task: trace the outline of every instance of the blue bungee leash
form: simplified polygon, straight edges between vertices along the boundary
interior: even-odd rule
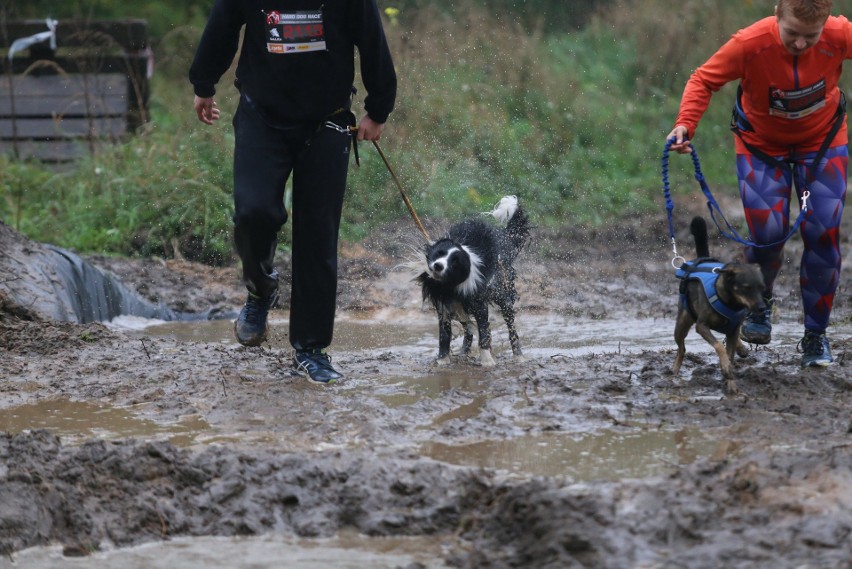
[[[807,189],[802,193],[800,210],[799,214],[790,231],[786,236],[775,242],[759,244],[741,237],[734,227],[727,221],[709,188],[702,172],[697,152],[693,143],[691,147],[691,155],[694,166],[695,178],[699,183],[707,201],[707,206],[714,223],[724,237],[730,239],[747,246],[762,248],[771,247],[786,242],[793,234],[797,232],[808,210],[808,200],[810,193]],[[669,166],[668,158],[671,145],[677,140],[675,136],[666,141],[662,158],[662,176],[665,195],[670,237],[673,248],[673,254],[672,265],[677,269],[680,265],[675,264],[679,261],[681,265],[685,260],[677,252],[673,220],[673,213],[674,205],[671,197],[668,174]],[[724,229],[719,222],[720,218],[724,223]]]

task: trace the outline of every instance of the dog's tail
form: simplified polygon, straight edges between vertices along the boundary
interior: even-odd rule
[[[498,221],[504,223],[508,223],[516,213],[519,207],[519,203],[516,196],[506,196],[502,198],[491,212],[486,212],[486,214],[493,216]]]
[[[516,196],[505,196],[489,214],[499,221],[506,223],[505,234],[511,244],[511,250],[516,254],[521,250],[527,241],[530,235],[531,227],[529,217],[521,206]],[[508,258],[507,261],[512,262]]]
[[[703,217],[699,216],[695,216],[692,220],[690,226],[690,231],[694,238],[697,256],[697,257],[702,258],[710,257],[707,224]]]

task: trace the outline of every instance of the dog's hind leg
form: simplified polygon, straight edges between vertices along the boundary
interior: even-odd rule
[[[526,359],[522,352],[519,336],[516,329],[515,322],[515,314],[512,305],[501,301],[498,306],[506,323],[508,331],[510,343],[515,361],[523,362]]]

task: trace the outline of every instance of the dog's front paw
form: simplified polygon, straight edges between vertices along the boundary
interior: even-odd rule
[[[479,362],[481,366],[486,367],[495,367],[496,363],[490,350],[480,350],[480,357]]]
[[[513,355],[513,361],[516,363],[523,363],[528,361],[528,358],[523,354],[517,354]]]
[[[435,360],[435,364],[439,366],[447,366],[451,364],[451,359],[448,355],[443,357],[439,357]]]

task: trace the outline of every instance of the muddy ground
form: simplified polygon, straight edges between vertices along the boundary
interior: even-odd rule
[[[270,344],[246,349],[233,342],[197,342],[106,327],[28,320],[25,307],[4,306],[0,315],[0,414],[55,399],[109,405],[163,426],[190,420],[204,424],[220,436],[181,443],[156,437],[83,437],[65,441],[46,429],[0,434],[0,550],[14,567],[18,551],[37,545],[61,544],[67,556],[185,536],[279,535],[320,538],[351,530],[370,536],[431,536],[442,543],[441,555],[409,567],[747,568],[852,568],[852,278],[847,260],[835,306],[832,345],[837,363],[826,370],[800,370],[795,343],[776,341],[738,361],[739,396],[725,396],[715,355],[701,350],[688,354],[681,377],[672,376],[673,346],[638,352],[617,348],[573,354],[537,345],[526,363],[513,362],[504,342],[497,351],[498,367],[489,371],[459,360],[448,369],[432,364],[436,349],[330,349],[346,380],[332,387],[314,386],[289,372],[285,324],[275,324]],[[525,317],[554,314],[566,319],[565,337],[607,321],[674,321],[677,288],[663,216],[625,220],[600,229],[539,230],[519,263],[519,326],[523,341]],[[660,475],[582,480],[452,464],[424,456],[418,449],[600,431],[632,435],[656,431],[706,434],[717,442],[713,451],[690,457],[689,448]],[[424,316],[408,274],[396,268],[417,238],[412,225],[404,220],[360,243],[344,245],[341,260],[340,315],[378,323]],[[183,311],[242,303],[243,293],[233,267],[211,269],[183,261],[92,259],[145,297]],[[788,259],[776,290],[780,322],[800,323],[797,267],[801,243],[796,239],[787,244]],[[685,210],[678,217],[680,253],[692,256]],[[735,248],[717,238],[712,253],[726,261],[735,257]],[[437,379],[443,383],[427,396],[415,387]],[[852,246],[848,214],[843,239],[847,258]]]

